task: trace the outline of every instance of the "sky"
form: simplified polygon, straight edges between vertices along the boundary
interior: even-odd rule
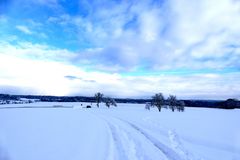
[[[69,96],[91,96],[98,92],[103,92],[106,96],[128,98],[148,98],[157,93],[162,92],[166,97],[171,94],[183,99],[217,99],[240,98],[240,0],[140,0],[16,0],[0,0],[0,93]]]

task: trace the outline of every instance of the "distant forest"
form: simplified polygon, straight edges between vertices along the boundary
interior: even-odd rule
[[[38,99],[39,101],[46,102],[96,102],[95,97],[75,96],[52,96],[32,95],[16,95],[0,94],[0,100],[18,100],[21,98],[34,99]],[[181,100],[184,101],[186,107],[196,107],[213,108],[232,109],[238,108],[239,110],[240,108],[240,101],[236,99],[228,99],[224,101],[222,100]],[[115,98],[115,101],[118,103],[130,103],[143,104],[151,102],[151,99],[140,99],[122,98]]]

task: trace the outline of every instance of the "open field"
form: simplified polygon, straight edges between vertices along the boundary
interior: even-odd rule
[[[0,160],[94,160],[133,160],[135,159],[148,160],[240,160],[240,110],[231,110],[196,108],[186,108],[186,111],[182,113],[163,109],[160,113],[154,107],[150,111],[144,110],[144,105],[138,104],[118,104],[118,107],[113,107],[108,109],[105,105],[101,104],[99,109],[92,103],[93,108],[88,109],[84,108],[88,103],[70,103],[41,103],[27,104],[4,105],[5,109],[0,109]],[[10,110],[6,107],[15,107]],[[68,107],[62,108],[58,106]]]

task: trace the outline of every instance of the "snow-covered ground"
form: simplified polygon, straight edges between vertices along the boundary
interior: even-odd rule
[[[181,113],[163,109],[160,114],[155,108],[148,111],[144,109],[144,105],[138,104],[118,104],[118,107],[108,109],[102,104],[97,108],[84,108],[88,103],[72,103],[47,103],[40,102],[32,104],[14,104],[0,106],[5,108],[0,110],[0,160],[136,160],[221,160],[240,160],[240,110],[229,110],[198,108],[186,108],[185,112]],[[59,106],[67,106],[63,109]],[[26,107],[24,108],[15,108],[17,107]],[[55,106],[54,109],[49,107]]]

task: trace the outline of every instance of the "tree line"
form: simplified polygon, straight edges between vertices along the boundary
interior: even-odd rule
[[[145,108],[149,110],[150,110],[150,107],[157,107],[159,112],[161,112],[161,109],[164,108],[168,108],[172,110],[174,112],[176,110],[180,112],[183,112],[184,110],[184,105],[185,107],[184,101],[181,101],[177,100],[176,96],[172,95],[170,95],[166,100],[164,97],[162,93],[158,93],[153,96],[152,95],[152,99],[150,103],[146,103],[146,104]],[[110,108],[110,106],[115,106],[116,108],[117,104],[116,101],[112,98],[108,97],[104,97],[104,94],[99,92],[94,95],[96,102],[97,107],[99,107],[99,104],[102,102],[104,102],[107,107]]]
[[[157,93],[153,96],[152,97],[152,102],[151,100],[150,104],[146,104],[146,109],[150,109],[150,106],[155,107],[157,107],[159,112],[161,112],[161,109],[164,108],[171,109],[173,113],[176,110],[180,112],[183,112],[185,108],[185,104],[184,101],[177,100],[177,97],[173,95],[169,95],[169,96],[166,100],[164,97],[162,93]]]
[[[20,100],[20,98],[34,99],[43,102],[88,102],[92,103],[97,101],[96,100],[94,96],[90,97],[80,96],[58,96],[30,95],[16,95],[0,94],[0,100],[4,101],[11,100],[16,101]],[[237,99],[231,99],[233,98],[225,100],[181,100],[180,104],[181,103],[184,103],[186,107],[195,107],[214,108],[229,109],[233,109],[237,108],[240,109],[240,101]],[[131,103],[144,104],[149,103],[150,108],[151,106],[152,96],[151,98],[146,99],[142,99],[122,98],[117,98],[114,100],[118,103]],[[165,100],[165,104],[163,107],[168,108],[166,107],[167,103],[167,99]]]
[[[117,103],[116,102],[113,98],[109,97],[104,97],[104,94],[99,92],[94,95],[94,96],[96,100],[97,106],[98,107],[100,106],[98,105],[102,102],[104,102],[107,107],[110,108],[110,106],[114,106],[117,107]]]

